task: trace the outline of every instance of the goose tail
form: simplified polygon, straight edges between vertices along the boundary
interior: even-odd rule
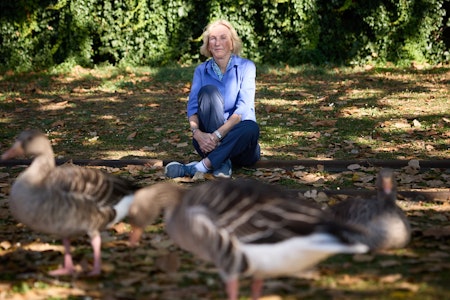
[[[122,198],[114,207],[114,209],[116,213],[114,220],[109,223],[108,226],[109,227],[113,226],[115,224],[123,219],[128,215],[129,209],[129,208],[133,202],[134,198],[134,195],[127,195]]]

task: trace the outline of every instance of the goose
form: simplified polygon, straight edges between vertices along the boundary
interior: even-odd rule
[[[12,185],[9,197],[9,207],[14,218],[35,231],[58,236],[62,239],[64,247],[64,266],[48,273],[54,276],[68,275],[75,272],[70,249],[70,238],[88,233],[93,251],[93,267],[89,275],[101,275],[101,240],[100,231],[111,226],[126,216],[133,198],[133,193],[138,187],[129,181],[98,170],[67,164],[56,167],[52,146],[47,136],[39,130],[26,130],[19,134],[13,146],[2,155],[3,160],[9,159],[23,155],[33,157],[31,164],[16,179]]]
[[[334,254],[341,253],[364,253],[369,249],[366,245],[349,241],[345,236],[357,232],[356,228],[333,221],[321,209],[306,205],[294,197],[271,185],[254,180],[238,179],[223,179],[219,181],[211,181],[197,185],[189,189],[181,187],[175,183],[167,182],[158,183],[139,190],[136,194],[128,215],[129,224],[139,227],[152,223],[161,210],[164,210],[165,228],[169,236],[177,245],[216,266],[226,286],[226,291],[229,300],[238,300],[238,281],[240,276],[253,276],[252,291],[252,299],[258,299],[261,293],[264,278],[293,275],[298,274],[311,268],[321,261]],[[130,236],[130,243],[135,245],[139,238],[141,231]]]
[[[355,235],[354,238],[369,246],[371,251],[376,252],[382,250],[401,248],[405,247],[409,243],[411,236],[411,229],[410,224],[403,210],[396,204],[397,194],[397,186],[393,170],[389,168],[383,168],[378,171],[376,182],[377,196],[371,199],[357,198],[351,198],[330,207],[331,212],[335,217],[339,221],[357,225],[364,229],[365,234]]]

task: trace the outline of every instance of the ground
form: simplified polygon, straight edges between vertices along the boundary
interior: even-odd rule
[[[450,70],[444,67],[424,69],[371,68],[361,69],[303,67],[295,68],[276,68],[260,67],[258,72],[256,106],[261,132],[261,145],[264,160],[294,161],[303,159],[336,160],[356,160],[381,159],[390,162],[404,160],[411,163],[395,170],[400,191],[442,191],[448,194],[450,183],[450,171],[447,167],[425,168],[417,164],[418,160],[448,163],[450,139],[450,91]],[[192,150],[185,110],[193,68],[129,69],[85,69],[77,67],[69,72],[52,73],[4,74],[0,77],[0,148],[3,153],[12,143],[15,135],[25,128],[35,127],[44,130],[51,139],[58,159],[151,159],[188,161],[199,159]],[[126,243],[130,228],[125,220],[103,234],[102,252],[104,265],[102,275],[96,278],[87,277],[84,272],[91,267],[92,255],[87,236],[73,240],[74,259],[80,272],[75,276],[53,278],[45,274],[62,263],[61,242],[54,237],[34,232],[14,220],[9,212],[7,198],[11,184],[24,166],[0,166],[0,299],[181,299],[225,299],[224,287],[214,268],[176,247],[165,234],[163,221],[148,227],[140,246],[131,249]],[[399,204],[406,212],[413,228],[412,241],[406,248],[367,255],[340,255],[326,260],[305,278],[280,278],[268,280],[264,290],[264,299],[444,299],[449,297],[450,257],[450,208],[447,198],[400,197]],[[346,196],[320,193],[325,190],[373,190],[376,166],[353,165],[333,170],[318,164],[313,166],[294,165],[290,167],[257,167],[234,170],[234,177],[250,177],[299,191],[299,198],[306,198],[322,206],[332,205]],[[166,179],[161,165],[129,165],[122,167],[96,167],[116,175],[133,179],[143,186]],[[248,299],[250,279],[243,279],[241,286],[241,299]],[[199,182],[184,179],[176,182],[182,185],[193,185]]]

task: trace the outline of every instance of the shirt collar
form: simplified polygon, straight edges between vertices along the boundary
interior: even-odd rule
[[[215,74],[218,76],[219,80],[222,80],[224,75],[221,71],[219,66],[218,65],[215,61],[216,60],[212,59],[212,68]],[[232,62],[234,56],[233,54],[231,55],[226,67],[226,71],[228,69]]]

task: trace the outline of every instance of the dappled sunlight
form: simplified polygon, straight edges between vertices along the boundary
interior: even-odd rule
[[[40,103],[38,110],[43,111],[58,111],[72,108],[73,106],[69,101],[53,102],[50,100],[51,101],[46,100],[48,101],[39,101]]]
[[[278,150],[267,149],[268,156],[274,158],[298,157],[313,158],[376,158],[427,157],[431,156],[443,158],[448,155],[444,146],[450,138],[444,134],[449,125],[444,119],[450,109],[448,85],[449,71],[445,69],[424,71],[388,69],[340,68],[322,68],[311,66],[269,68],[264,72],[258,72],[255,104],[261,131],[261,144]],[[26,74],[5,79],[1,83],[7,101],[1,102],[5,124],[13,124],[17,127],[36,127],[48,132],[62,132],[61,139],[68,142],[57,145],[57,152],[75,157],[96,157],[111,150],[130,151],[142,156],[140,149],[161,142],[159,149],[149,151],[146,155],[177,159],[186,159],[186,149],[178,148],[177,144],[190,143],[190,133],[187,129],[185,110],[194,68],[115,68],[106,66],[93,69],[76,67],[70,72],[62,74]],[[356,144],[347,149],[342,140],[353,140]],[[90,145],[91,132],[97,132],[98,139]],[[425,148],[419,144],[409,147],[413,141],[426,141]],[[136,138],[127,142],[128,137],[134,134]],[[371,146],[370,151],[358,148]],[[121,144],[127,140],[126,150]],[[393,142],[394,147],[386,142]]]

